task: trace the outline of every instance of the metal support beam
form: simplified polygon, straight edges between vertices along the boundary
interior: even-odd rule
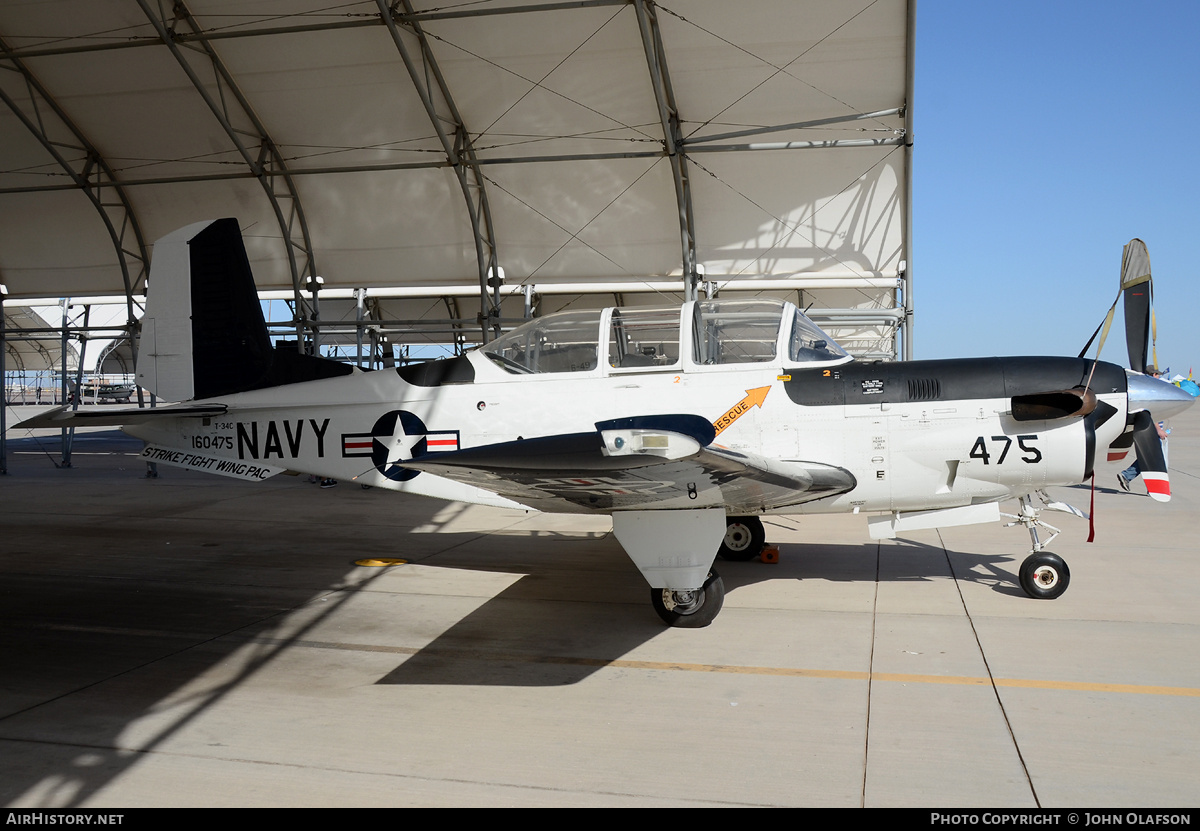
[[[7,424],[6,420],[8,403],[7,394],[6,359],[7,355],[7,344],[5,334],[5,328],[4,299],[7,294],[7,289],[0,282],[0,475],[7,475],[7,457],[6,434]]]
[[[686,156],[684,152],[682,129],[668,70],[665,50],[661,37],[654,4],[648,0],[633,0],[649,73],[654,92],[664,137],[664,150],[670,161],[680,225],[682,273],[686,300],[696,300],[699,281],[692,196]]]
[[[500,315],[500,298],[498,285],[489,300],[488,279],[490,274],[498,273],[498,261],[493,224],[483,177],[470,135],[456,106],[424,32],[408,0],[396,0],[390,8],[385,0],[376,0],[388,30],[459,182],[466,204],[475,244],[480,285],[480,323],[485,344],[489,339],[489,328],[499,335],[499,326],[494,322]],[[407,17],[406,29],[417,39],[421,63],[419,67],[399,28]],[[402,3],[405,15],[398,15],[395,8]]]
[[[866,139],[805,142],[768,142],[728,145],[684,144],[686,151],[691,153],[821,149],[875,148],[887,146],[906,146],[912,143],[903,137],[884,139]],[[513,157],[474,158],[473,164],[479,167],[569,162],[644,159],[661,158],[665,153],[661,149],[650,151],[560,154]],[[351,173],[369,173],[446,168],[453,166],[447,159],[438,161],[343,165],[293,169],[286,172],[289,177]],[[177,185],[281,176],[280,171],[264,170],[256,174],[252,172],[227,172],[167,177],[152,177],[122,180],[121,187],[128,188],[143,185]],[[35,185],[0,188],[0,195],[74,190],[76,185]],[[94,187],[101,188],[108,186],[98,182]]]
[[[907,34],[905,100],[903,116],[905,125],[904,168],[904,199],[901,217],[901,257],[905,266],[902,270],[902,301],[905,317],[899,328],[904,360],[913,360],[913,307],[912,252],[910,245],[912,222],[913,134],[912,130],[915,75],[916,0],[910,0],[907,4]]]
[[[392,15],[403,25],[428,21],[462,19],[627,5],[631,0],[566,0],[562,2],[487,8],[446,9]],[[206,32],[199,35],[176,32],[175,41],[180,44],[200,39],[212,41],[317,32],[335,31],[376,27],[383,24],[382,18],[371,16],[345,20],[323,20],[319,22],[268,26],[250,26]],[[112,41],[50,46],[38,46],[16,50],[19,58],[45,57],[122,50],[157,46],[160,40],[127,36],[121,32]]]
[[[227,68],[182,0],[174,0],[171,21],[166,20],[161,8],[156,12],[149,0],[136,0],[143,12],[220,124],[251,172],[260,183],[273,209],[283,237],[294,289],[295,319],[298,348],[303,351],[305,324],[309,316],[309,308],[301,295],[301,287],[315,275],[315,259],[305,214],[291,175],[282,156]],[[216,78],[215,94],[201,78],[185,51],[206,59]],[[192,32],[186,44],[180,44],[175,29],[181,24]]]
[[[366,289],[354,289],[355,301],[356,324],[355,328],[356,342],[356,366],[363,369],[363,322],[365,315],[365,309],[364,304],[366,293]]]
[[[735,138],[773,133],[791,130],[807,129],[848,123],[856,121],[874,119],[902,114],[903,108],[899,107],[868,113],[860,113],[779,125],[747,129],[703,136],[692,136],[687,138],[686,143],[689,149],[694,149],[698,144]]]
[[[124,189],[106,161],[2,38],[0,40],[0,70],[6,77],[0,83],[0,97],[73,181],[70,189],[81,190],[97,210],[111,239],[121,271],[126,300],[128,327],[136,326],[132,296],[144,283],[148,270],[149,258],[139,223]],[[24,88],[20,99],[8,91],[9,79],[18,77]]]
[[[61,402],[65,406],[68,400],[69,384],[67,373],[68,340],[69,322],[69,299],[65,298],[61,302],[62,309],[60,382]],[[61,453],[60,468],[71,468],[70,456],[74,432],[74,427],[69,428],[63,427],[61,431]],[[82,351],[77,366],[77,371],[82,365]],[[75,396],[75,410],[78,405],[78,396]]]

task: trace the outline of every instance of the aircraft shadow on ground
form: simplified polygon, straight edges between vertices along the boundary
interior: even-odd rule
[[[377,679],[383,685],[476,685],[538,687],[577,684],[667,631],[651,609],[647,586],[611,535],[504,532],[527,541],[505,553],[496,552],[496,538],[483,532],[411,533],[391,522],[390,494],[347,486],[328,493],[292,480],[272,488],[168,472],[157,483],[141,479],[138,459],[94,456],[75,471],[56,471],[46,457],[11,456],[9,478],[3,483],[8,509],[0,518],[0,589],[7,600],[0,610],[0,804],[58,807],[79,806],[197,721],[287,650],[324,637],[318,630],[390,571],[353,568],[353,560],[368,553],[396,552],[421,565],[522,575]],[[942,548],[901,541],[886,547],[881,568],[877,545],[784,544],[780,564],[719,563],[729,594],[763,581],[863,582],[937,579],[950,574]],[[957,578],[993,582],[999,591],[1017,594],[1010,557],[950,553]],[[438,530],[441,503],[410,499],[403,525]],[[258,528],[251,537],[235,522],[220,521],[233,503]],[[152,512],[143,500],[146,487],[158,494]],[[332,514],[336,521],[310,523],[303,518]],[[86,491],[90,514],[77,510]],[[62,505],[48,512],[32,513],[56,501]],[[38,476],[22,475],[28,466],[38,466]]]
[[[547,560],[542,567],[530,558],[529,573],[469,614],[379,680],[379,684],[442,685],[545,686],[576,684],[666,631],[649,604],[649,590],[633,566],[603,582],[579,581]],[[716,561],[726,586],[728,612],[730,595],[756,583],[770,581],[848,582],[859,583],[922,581],[950,576],[947,553],[956,579],[991,584],[995,592],[1024,598],[1015,573],[1020,557],[957,552],[901,539],[879,554],[879,546],[871,541],[860,545],[782,544],[779,564]],[[625,556],[613,540],[604,555],[618,573]],[[434,559],[439,567],[455,568],[455,557],[444,554]],[[480,569],[479,560],[471,555],[469,568]],[[590,583],[593,590],[585,595],[580,582]],[[721,626],[720,615],[712,626]]]
[[[0,480],[0,540],[0,668],[0,805],[64,808],[81,805],[213,709],[248,680],[343,609],[385,572],[350,567],[345,529],[335,523],[318,527],[294,520],[340,505],[352,519],[355,503],[376,501],[354,489],[340,498],[290,481],[271,491],[182,472],[164,472],[158,482],[144,479],[144,465],[128,454],[142,445],[122,438],[97,436],[76,446],[88,448],[72,470],[56,470],[57,441],[10,442],[9,475]],[[215,513],[243,503],[247,522],[264,519],[263,533],[248,537],[245,522],[219,522]],[[275,516],[281,495],[296,508],[290,524]],[[155,490],[155,502],[146,502],[148,489]],[[439,506],[430,502],[427,521]]]

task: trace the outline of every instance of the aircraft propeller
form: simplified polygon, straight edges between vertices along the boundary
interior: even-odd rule
[[[1141,239],[1133,239],[1124,248],[1122,261],[1121,292],[1124,298],[1124,313],[1129,364],[1127,430],[1110,445],[1109,460],[1123,459],[1131,445],[1135,450],[1139,469],[1150,496],[1158,501],[1170,501],[1170,490],[1166,459],[1155,423],[1182,411],[1194,401],[1189,394],[1175,386],[1152,376],[1157,371],[1156,338],[1151,270],[1148,252]]]
[[[1156,343],[1150,336],[1156,332],[1154,320],[1152,279],[1148,252],[1143,241],[1135,238],[1126,245],[1123,252],[1121,279],[1121,291],[1124,298],[1124,313],[1129,364],[1131,369],[1148,374],[1154,370],[1157,364]]]

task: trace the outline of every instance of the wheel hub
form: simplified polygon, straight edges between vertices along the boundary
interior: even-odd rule
[[[683,615],[692,614],[703,605],[704,593],[702,589],[695,590],[663,590],[663,603],[667,610]]]
[[[726,547],[734,551],[744,551],[750,543],[752,536],[749,529],[745,525],[735,523],[728,526],[724,542]]]
[[[1048,589],[1052,588],[1059,582],[1059,576],[1056,570],[1048,566],[1041,566],[1034,570],[1033,576],[1035,581],[1041,588]]]

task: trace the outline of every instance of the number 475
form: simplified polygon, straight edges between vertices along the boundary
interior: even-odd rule
[[[987,448],[987,443],[982,435],[977,438],[969,454],[970,458],[980,459],[985,465],[989,464],[993,455],[998,452],[999,456],[995,461],[996,465],[1004,463],[1013,442],[1013,438],[1005,435],[991,437],[992,443],[1003,443],[1003,447],[997,450],[994,446],[990,454]],[[1033,443],[1039,439],[1035,433],[1028,435],[1020,435],[1016,437],[1019,450],[1025,454],[1020,457],[1022,462],[1033,464],[1042,461],[1042,453]]]

